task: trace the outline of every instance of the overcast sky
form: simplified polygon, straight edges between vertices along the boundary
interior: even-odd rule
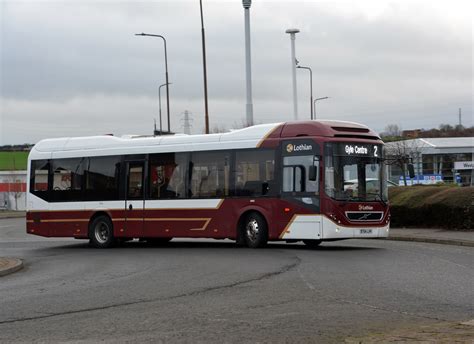
[[[1,52],[0,87],[0,144],[34,143],[43,138],[105,134],[152,134],[154,118],[158,118],[158,85],[165,82],[163,44],[159,38],[135,37],[134,33],[144,32],[164,35],[167,39],[170,89],[171,129],[182,132],[182,114],[186,109],[192,113],[194,133],[202,133],[204,125],[203,79],[199,1],[1,1],[0,6],[0,48]],[[404,129],[438,127],[440,123],[458,124],[458,108],[462,108],[463,125],[473,126],[473,6],[470,0],[430,1],[409,0],[405,1],[368,0],[350,1],[274,1],[254,0],[251,9],[252,65],[254,117],[257,124],[293,120],[290,42],[286,29],[295,27],[301,30],[296,39],[296,55],[301,65],[312,67],[315,97],[331,97],[317,103],[317,118],[359,121],[381,132],[387,124],[395,123]],[[244,11],[240,0],[224,1],[203,0],[208,71],[209,110],[211,127],[217,125],[229,128],[245,119],[245,82]],[[310,118],[309,72],[297,70],[299,118]],[[162,112],[166,116],[166,96],[162,91]]]

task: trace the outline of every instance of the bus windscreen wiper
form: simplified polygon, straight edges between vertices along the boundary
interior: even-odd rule
[[[377,198],[385,207],[387,204],[380,195],[381,194],[375,193],[367,193],[367,195],[372,195],[376,196],[374,197],[377,201]]]

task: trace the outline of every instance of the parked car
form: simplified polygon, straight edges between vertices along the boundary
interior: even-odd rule
[[[380,189],[379,182],[379,180],[375,178],[367,178],[366,181],[366,190],[369,192]],[[356,179],[351,179],[353,180],[348,180],[344,182],[344,190],[351,190],[356,191],[358,188],[358,180]],[[390,187],[397,186],[399,185],[389,180],[387,180],[387,186]]]

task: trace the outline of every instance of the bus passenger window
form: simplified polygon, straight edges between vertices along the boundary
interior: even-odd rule
[[[149,172],[149,183],[150,187],[149,196],[152,199],[162,199],[185,198],[185,183],[186,173],[187,155],[183,153],[165,153],[163,154],[158,154],[150,155]]]
[[[215,151],[213,152],[197,152],[192,154],[191,188],[191,197],[196,198],[214,198],[228,196],[229,194],[230,155],[226,152]]]
[[[71,159],[56,159],[52,160],[53,170],[53,188],[50,196],[52,201],[59,201],[63,202],[68,201],[82,201],[83,165],[84,158],[73,158]]]
[[[236,152],[235,181],[235,196],[260,196],[273,194],[277,192],[274,178],[275,152],[272,150],[244,150]]]
[[[32,192],[44,191],[48,191],[48,182],[49,164],[48,160],[36,160],[31,162],[31,168],[33,172],[31,178],[31,184],[30,182]]]
[[[139,199],[143,198],[143,166],[133,166],[131,163],[129,169],[127,196],[128,199]]]
[[[48,160],[32,160],[31,163],[30,189],[30,192],[36,196],[44,200],[49,201],[48,192],[48,185],[49,165],[50,165]]]
[[[119,176],[121,156],[105,156],[101,157],[93,157],[86,159],[84,171],[85,179],[85,201],[106,200],[118,200],[119,196]]]

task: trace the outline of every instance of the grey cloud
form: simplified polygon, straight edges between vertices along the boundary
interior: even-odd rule
[[[79,117],[68,116],[72,127],[60,126],[65,135],[84,134],[95,132],[81,124],[87,116],[96,117],[96,130],[107,133],[110,121],[114,121],[114,131],[125,133],[129,128],[139,131],[149,127],[129,122],[130,111],[148,124],[156,114],[158,84],[164,82],[163,46],[159,39],[132,36],[137,32],[159,33],[167,36],[171,87],[170,94],[175,129],[179,129],[179,115],[185,108],[195,113],[195,129],[202,127],[203,96],[199,7],[194,2],[86,3],[71,1],[67,3],[3,3],[1,41],[2,129],[8,128],[8,134],[3,141],[25,140],[29,134],[18,130],[18,121],[35,122],[39,116],[53,123],[62,122],[61,107]],[[302,65],[311,65],[314,73],[314,88],[318,96],[331,96],[330,100],[317,103],[321,116],[365,122],[381,131],[388,121],[395,121],[405,128],[413,126],[437,126],[461,106],[472,126],[472,34],[468,31],[449,28],[427,9],[416,22],[397,7],[389,8],[385,14],[373,20],[358,16],[343,16],[315,3],[298,2],[298,6],[291,6],[286,2],[256,2],[252,7],[252,60],[255,116],[260,121],[279,121],[292,119],[289,38],[283,31],[290,26],[298,26],[302,31],[297,36],[297,56]],[[244,117],[245,99],[243,17],[241,2],[205,2],[206,33],[211,123],[229,123]],[[309,109],[308,77],[306,71],[298,71],[299,104],[301,115],[307,116]],[[33,136],[39,138],[53,134],[41,125],[40,133]]]

